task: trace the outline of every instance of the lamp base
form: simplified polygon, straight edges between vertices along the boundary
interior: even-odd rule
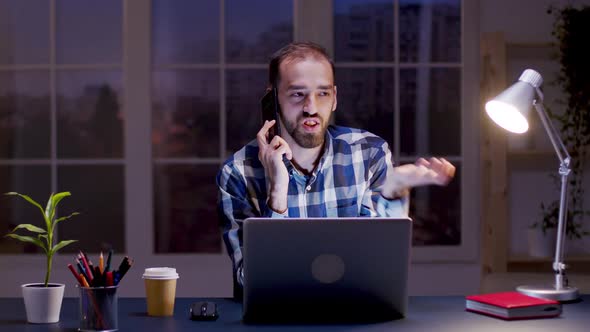
[[[564,287],[559,290],[552,286],[539,286],[525,285],[523,286],[518,286],[516,289],[517,291],[526,295],[535,297],[542,298],[564,302],[573,301],[579,299],[579,292],[577,288],[568,286]]]

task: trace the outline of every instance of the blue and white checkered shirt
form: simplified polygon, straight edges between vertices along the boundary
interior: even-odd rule
[[[364,216],[403,217],[408,215],[408,197],[390,200],[383,197],[377,188],[385,182],[387,166],[392,163],[391,153],[387,143],[380,137],[363,130],[337,126],[329,126],[326,135],[324,152],[317,166],[311,174],[306,176],[297,170],[288,160],[284,159],[290,178],[288,192],[288,210],[283,214],[275,213],[267,206],[267,188],[264,169],[258,157],[258,146],[255,139],[238,151],[223,164],[217,176],[217,183],[219,191],[219,213],[224,230],[223,237],[233,264],[236,279],[242,286],[242,222],[249,217],[352,217]]]

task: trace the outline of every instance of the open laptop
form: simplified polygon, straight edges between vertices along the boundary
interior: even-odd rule
[[[330,322],[360,322],[390,320],[405,316],[407,305],[407,284],[412,224],[409,218],[291,218],[283,219],[261,218],[250,218],[244,221],[244,271],[243,320],[248,323],[325,321]]]

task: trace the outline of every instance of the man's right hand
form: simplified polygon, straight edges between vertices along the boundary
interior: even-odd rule
[[[292,160],[292,152],[286,141],[278,135],[274,136],[270,143],[268,141],[268,131],[277,122],[274,120],[271,121],[266,121],[261,129],[256,136],[259,148],[259,152],[258,156],[264,168],[267,181],[268,199],[268,204],[271,209],[278,213],[284,213],[287,209],[287,198],[289,179],[289,175],[286,167],[283,161],[283,154],[288,160]]]

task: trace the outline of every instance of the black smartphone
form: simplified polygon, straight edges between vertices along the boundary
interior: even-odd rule
[[[280,135],[280,127],[278,118],[280,110],[280,106],[278,100],[278,96],[277,89],[273,88],[264,95],[261,100],[262,122],[267,121],[276,120],[274,125],[269,130],[268,143],[273,139],[275,135]]]

